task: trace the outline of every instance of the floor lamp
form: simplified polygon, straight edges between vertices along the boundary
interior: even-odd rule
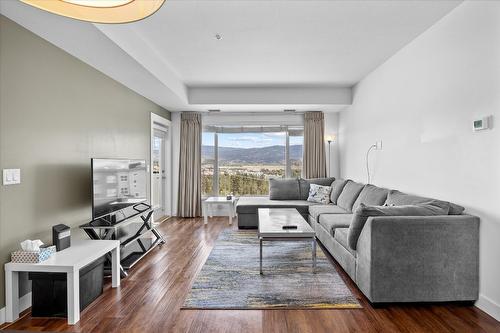
[[[328,143],[328,171],[327,176],[330,177],[331,175],[331,143],[333,142],[334,138],[334,136],[333,135],[329,135],[325,138]]]

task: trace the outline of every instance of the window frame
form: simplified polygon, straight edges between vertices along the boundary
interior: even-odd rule
[[[218,137],[219,133],[229,133],[229,132],[222,130],[218,130],[215,128],[224,128],[225,126],[211,126],[203,126],[203,132],[213,133],[214,137],[214,165],[213,163],[214,173],[212,179],[212,193],[207,193],[202,195],[202,198],[206,198],[212,196],[219,196],[219,149],[218,145],[219,141]],[[269,128],[280,128],[280,130],[270,131],[269,132],[285,133],[285,162],[284,169],[285,173],[284,178],[288,178],[292,177],[292,165],[290,157],[290,131],[295,131],[302,132],[302,136],[303,138],[304,125],[278,125],[276,126],[262,125],[260,129]],[[263,130],[259,132],[249,130],[251,128],[260,126],[250,125],[245,126],[239,126],[242,130],[240,131],[231,131],[230,133],[269,133]],[[256,197],[259,195],[243,195],[241,196]],[[204,131],[208,128],[212,128],[212,131]],[[302,162],[301,175],[303,170],[303,160]],[[295,137],[300,135],[291,135]],[[243,131],[244,128],[248,130]]]

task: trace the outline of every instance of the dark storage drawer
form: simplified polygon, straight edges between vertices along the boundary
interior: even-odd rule
[[[65,273],[49,273],[31,272],[27,275],[32,282],[32,317],[67,317],[67,277]],[[103,290],[104,264],[105,260],[102,256],[101,258],[80,269],[79,275],[80,289],[80,311],[86,307],[100,295],[102,294]]]

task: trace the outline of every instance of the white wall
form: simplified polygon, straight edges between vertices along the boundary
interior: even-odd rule
[[[189,88],[189,101],[191,104],[214,105],[242,105],[246,104],[265,105],[270,105],[283,104],[283,106],[298,104],[298,105],[311,104],[322,104],[347,105],[351,103],[352,99],[352,89],[343,87],[252,87],[236,87],[193,87]]]
[[[371,160],[373,173],[372,181],[376,184],[409,192],[448,200],[465,206],[468,213],[477,215],[481,217],[480,246],[480,300],[476,305],[500,320],[500,212],[498,208],[500,196],[500,134],[498,128],[476,133],[472,133],[472,120],[479,116],[492,115],[497,123],[500,112],[500,2],[480,1],[463,3],[382,65],[355,87],[353,105],[341,113],[339,129],[342,176],[366,182],[364,158],[367,149],[375,140],[383,140],[383,150],[374,152]]]

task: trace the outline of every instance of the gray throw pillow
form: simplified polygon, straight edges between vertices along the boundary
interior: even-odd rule
[[[365,204],[361,203],[353,215],[352,221],[349,227],[348,238],[348,244],[351,249],[356,250],[358,239],[365,224],[368,218],[372,216],[429,216],[448,215],[449,206],[445,203],[435,200],[431,200],[415,205],[385,206],[366,206]]]
[[[329,177],[327,178],[315,178],[307,179],[299,178],[300,198],[300,200],[307,200],[309,195],[310,185],[311,184],[315,184],[325,186],[330,186],[335,179],[334,177]]]
[[[269,181],[269,199],[274,200],[299,200],[300,194],[299,183],[297,178],[290,179],[270,178]]]
[[[309,195],[307,201],[320,203],[324,204],[328,204],[330,201],[330,197],[331,187],[329,186],[325,186],[314,184],[310,184],[310,188]]]
[[[341,179],[336,179],[331,185],[332,189],[330,197],[330,201],[335,205],[337,205],[337,200],[342,191],[344,187],[347,182],[347,180]]]

